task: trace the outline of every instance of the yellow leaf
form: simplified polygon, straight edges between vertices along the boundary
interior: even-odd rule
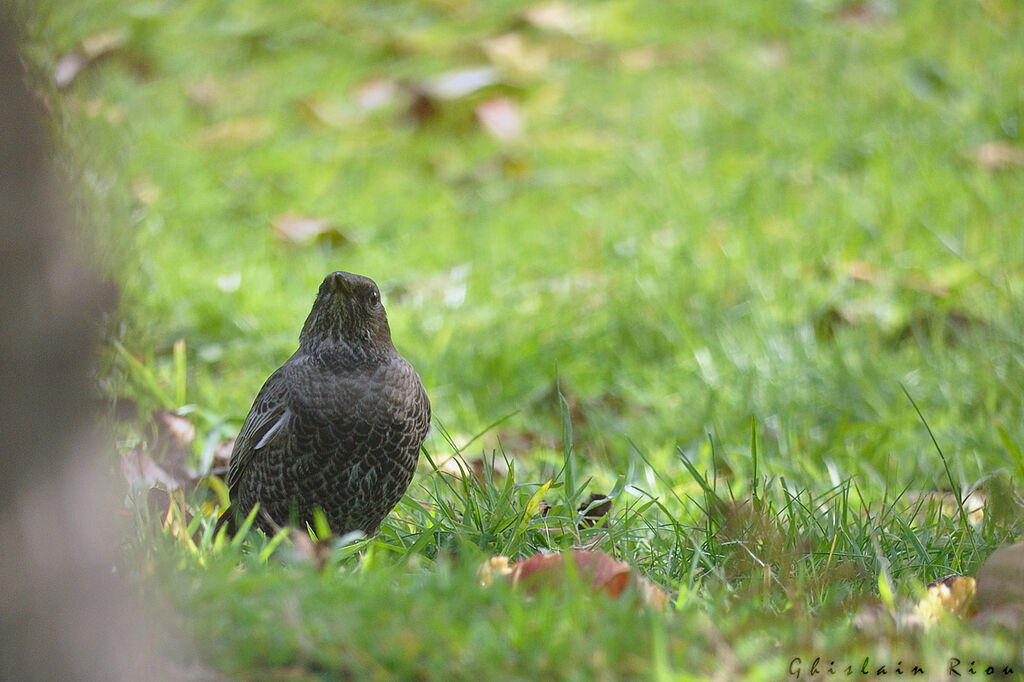
[[[544,496],[552,483],[550,479],[538,489],[530,499],[527,505],[515,534],[517,537],[523,533],[528,525],[529,521],[539,508]]]

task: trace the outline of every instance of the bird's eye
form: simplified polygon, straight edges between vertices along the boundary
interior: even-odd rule
[[[368,296],[368,301],[370,305],[376,305],[380,300],[379,292],[375,289],[370,289]]]

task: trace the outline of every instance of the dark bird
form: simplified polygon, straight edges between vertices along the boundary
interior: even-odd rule
[[[298,351],[268,378],[257,396],[233,447],[227,481],[232,506],[221,518],[233,535],[238,522],[259,502],[256,524],[270,533],[277,526],[313,523],[314,509],[321,508],[333,532],[341,534],[358,529],[371,536],[405,492],[413,476],[420,448],[428,432],[431,414],[430,403],[417,372],[394,348],[387,319],[377,285],[367,277],[336,271],[325,278],[300,335]]]

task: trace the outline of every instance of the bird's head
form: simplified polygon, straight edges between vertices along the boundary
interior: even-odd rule
[[[386,314],[377,285],[370,278],[345,272],[338,271],[330,274],[322,282],[316,299],[300,334],[300,347],[309,352],[321,351],[340,347],[362,356],[371,356],[384,353],[393,348]]]

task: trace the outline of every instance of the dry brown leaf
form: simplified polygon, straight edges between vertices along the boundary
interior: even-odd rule
[[[157,486],[162,486],[167,490],[174,490],[180,486],[180,482],[146,454],[145,449],[140,445],[123,455],[120,462],[122,474],[127,482],[134,487],[140,487],[151,488]]]
[[[195,435],[195,428],[188,420],[167,410],[153,411],[147,441],[121,457],[121,471],[126,480],[135,487],[147,487],[162,486],[171,491],[194,483],[195,474],[186,464]]]
[[[488,587],[494,582],[495,578],[504,578],[511,579],[513,572],[510,562],[509,557],[502,555],[497,555],[491,557],[478,568],[477,573],[481,586]]]
[[[480,67],[446,72],[424,81],[403,84],[402,89],[408,96],[408,105],[406,109],[406,118],[417,124],[423,124],[435,118],[440,110],[440,103],[444,101],[460,100],[475,94],[479,91],[502,82],[497,69],[490,67]]]
[[[950,614],[963,618],[973,614],[976,589],[976,582],[974,578],[960,575],[951,575],[935,581],[928,585],[926,594],[916,606],[914,612],[920,623],[926,627],[934,624],[940,620],[943,615]]]
[[[271,219],[271,223],[278,238],[287,242],[299,244],[309,243],[332,229],[330,220],[323,217],[315,217],[292,214],[281,214]]]
[[[394,80],[383,78],[375,78],[357,85],[353,92],[353,98],[357,106],[364,111],[371,111],[382,108],[394,103],[399,91],[397,84]]]
[[[333,551],[332,546],[333,537],[318,540],[314,542],[307,531],[292,528],[289,532],[289,537],[292,543],[292,547],[295,553],[312,564],[318,572],[322,572]]]
[[[559,587],[566,578],[566,556],[573,562],[573,571],[578,577],[587,582],[595,592],[603,592],[613,598],[619,598],[630,586],[641,602],[660,609],[667,604],[668,596],[663,590],[634,571],[633,567],[600,551],[575,550],[570,554],[556,553],[535,555],[509,566],[507,557],[493,557],[479,571],[482,583],[489,585],[496,575],[510,580],[516,585],[522,584],[530,590]]]
[[[124,29],[109,29],[92,35],[83,39],[78,49],[61,57],[56,64],[54,71],[54,82],[58,88],[64,88],[70,85],[80,72],[87,66],[103,56],[123,46],[127,42],[128,32]]]
[[[531,430],[506,427],[498,430],[494,436],[494,444],[507,454],[516,454],[525,453],[542,449],[553,450],[559,449],[561,445],[560,439],[552,435]],[[491,442],[488,438],[487,442]]]
[[[479,67],[475,68],[446,72],[413,87],[428,97],[441,100],[458,100],[501,81],[498,71],[492,67]]]
[[[70,85],[75,78],[86,65],[88,61],[84,56],[76,52],[72,52],[61,57],[56,64],[54,71],[54,82],[58,88],[64,88]]]
[[[249,143],[264,139],[273,132],[273,122],[267,116],[251,116],[226,120],[204,127],[197,132],[194,139],[200,147],[210,147],[228,144]]]
[[[351,240],[334,225],[328,218],[308,216],[293,214],[282,214],[271,219],[271,223],[276,237],[285,242],[295,244],[304,245],[317,241],[327,242],[337,246],[349,243]]]
[[[656,609],[662,609],[666,607],[668,603],[669,595],[660,587],[646,578],[638,574],[634,574],[632,583],[643,603]]]
[[[847,277],[855,281],[870,283],[877,283],[879,279],[879,272],[877,267],[873,264],[869,262],[861,260],[854,260],[845,264],[842,269]]]
[[[549,59],[547,51],[543,46],[532,43],[516,32],[512,32],[483,41],[481,45],[490,62],[504,73],[518,79],[529,79],[538,77],[548,70]]]
[[[948,296],[950,292],[949,286],[939,281],[924,274],[918,273],[908,273],[901,281],[902,286],[918,292],[927,293],[939,298],[944,298]]]
[[[837,18],[843,23],[851,25],[857,25],[868,26],[877,23],[881,18],[881,14],[875,4],[871,2],[855,2],[842,7],[837,13]]]
[[[104,55],[120,48],[126,43],[129,36],[128,31],[123,28],[115,28],[98,32],[83,39],[81,43],[81,51],[88,60],[94,60]]]
[[[210,475],[225,476],[228,472],[231,458],[236,438],[223,439],[214,447],[212,460],[210,466]]]
[[[578,550],[569,555],[574,565],[575,572],[592,587],[595,592],[603,591],[613,597],[618,597],[626,587],[632,569],[628,564],[616,560],[604,553]],[[512,577],[515,584],[522,584],[530,589],[559,586],[564,580],[566,575],[566,555],[561,553],[553,554],[536,554],[512,566]]]
[[[360,113],[348,100],[309,98],[298,101],[298,109],[304,116],[313,122],[334,129],[342,129],[350,126],[360,120]]]
[[[466,459],[460,456],[452,456],[442,461],[438,466],[438,470],[462,480],[468,473],[483,483],[487,480],[486,467],[490,467],[493,480],[500,481],[507,475],[508,465],[504,458],[495,457],[488,463],[481,457],[477,457]]]
[[[591,493],[587,501],[582,502],[577,509],[578,512],[585,512],[582,522],[583,526],[594,527],[605,516],[610,512],[613,501],[606,495]],[[587,511],[592,504],[594,506]]]
[[[561,2],[547,2],[530,7],[523,12],[523,19],[534,27],[573,36],[577,36],[585,32],[589,18],[582,8],[575,6],[570,6]]]
[[[161,409],[154,411],[150,429],[149,450],[154,459],[166,470],[179,479],[187,481],[193,476],[186,463],[195,437],[195,427],[189,420],[168,410]]]
[[[425,92],[414,87],[412,88],[408,107],[407,106],[405,117],[412,122],[419,125],[424,124],[433,119],[438,115],[439,109],[433,97]]]
[[[215,446],[213,460],[212,459],[213,466],[224,466],[229,465],[236,439],[233,437],[222,440]]]
[[[478,105],[475,110],[476,116],[484,129],[493,137],[501,142],[510,142],[521,138],[523,134],[523,124],[522,115],[517,103],[508,97],[498,97],[486,101]]]
[[[1024,146],[1020,146],[1001,141],[995,141],[980,145],[974,151],[974,159],[985,170],[993,172],[1014,168],[1024,167]]]

